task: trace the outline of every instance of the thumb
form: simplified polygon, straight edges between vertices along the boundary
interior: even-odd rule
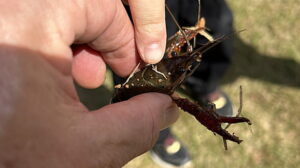
[[[134,23],[135,30],[136,44],[140,55],[143,60],[147,63],[153,64],[158,62],[162,59],[164,52],[166,44],[166,36],[165,13],[165,0],[151,0],[153,1],[145,0],[129,0],[130,8]]]
[[[90,113],[96,122],[90,123],[94,126],[90,127],[97,134],[89,134],[91,135],[95,135],[94,138],[98,139],[97,142],[107,142],[105,147],[101,149],[107,157],[105,158],[110,158],[120,166],[128,162],[128,161],[152,148],[158,137],[159,131],[173,123],[178,117],[178,109],[169,96],[157,93],[148,93],[133,97],[130,100],[117,103],[106,106],[97,111]]]

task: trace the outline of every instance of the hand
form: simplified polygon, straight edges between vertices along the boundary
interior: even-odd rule
[[[41,52],[49,56],[47,59],[64,73],[69,73],[72,65],[72,72],[75,79],[78,83],[85,87],[94,88],[100,85],[103,81],[105,64],[108,64],[119,76],[127,76],[134,68],[141,57],[146,63],[157,63],[162,58],[165,47],[166,37],[164,10],[164,0],[129,0],[135,25],[134,28],[120,0],[45,0],[35,1],[37,0],[10,1],[0,0],[1,8],[0,12],[1,20],[1,25],[0,29],[2,42],[12,45],[20,46]],[[80,43],[87,44],[100,53],[96,54],[87,52],[80,54],[72,62],[73,56],[69,46],[74,43]]]
[[[18,2],[12,1],[0,2],[0,15],[4,18],[1,22],[0,33],[2,37],[0,49],[0,108],[0,167],[119,167],[125,164],[130,160],[150,149],[156,140],[159,130],[166,127],[175,121],[178,115],[176,108],[169,97],[158,93],[145,94],[134,97],[130,100],[106,106],[90,113],[79,101],[73,86],[71,72],[77,81],[87,87],[96,87],[103,81],[105,72],[105,64],[109,65],[120,75],[128,75],[135,65],[138,59],[137,50],[135,46],[134,30],[128,19],[126,14],[119,1],[105,0],[92,1],[88,4],[84,1],[41,1],[27,0]],[[73,58],[70,47],[71,43],[85,43],[100,52],[94,52],[84,49]],[[147,2],[140,1],[136,4]],[[128,65],[127,67],[117,65]]]

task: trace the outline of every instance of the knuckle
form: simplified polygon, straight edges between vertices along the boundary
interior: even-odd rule
[[[157,13],[159,12],[155,12],[151,15],[147,15],[141,16],[136,18],[135,23],[135,28],[139,31],[149,33],[153,33],[165,31],[166,28],[164,16],[163,18],[161,15]],[[155,14],[156,13],[158,14]]]
[[[165,29],[165,24],[160,22],[146,22],[142,24],[141,24],[137,27],[137,31],[141,33],[158,34],[164,33]]]

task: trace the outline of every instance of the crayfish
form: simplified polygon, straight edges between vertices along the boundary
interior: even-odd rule
[[[221,127],[222,122],[230,124],[233,123],[245,122],[251,124],[249,119],[242,117],[228,117],[217,115],[214,104],[210,103],[206,106],[202,106],[185,98],[181,98],[174,94],[175,90],[193,73],[200,64],[201,60],[201,55],[210,48],[221,42],[224,38],[215,39],[206,31],[204,18],[201,18],[194,27],[183,28],[174,35],[168,39],[166,50],[164,57],[159,63],[145,65],[141,68],[138,66],[130,76],[128,77],[126,82],[115,86],[116,90],[112,102],[117,102],[126,100],[139,94],[150,92],[157,92],[169,95],[177,105],[178,107],[192,115],[204,126],[215,134],[222,136],[225,144],[227,139],[228,140],[238,143],[243,142],[238,137],[230,133]],[[186,45],[198,34],[203,36],[209,41],[198,48],[194,49]],[[182,51],[184,47],[188,51]]]

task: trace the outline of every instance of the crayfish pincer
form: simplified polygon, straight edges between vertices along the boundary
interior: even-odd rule
[[[224,143],[228,140],[238,143],[242,141],[235,135],[231,134],[221,127],[222,122],[230,124],[233,123],[246,122],[251,124],[249,119],[242,117],[228,117],[217,115],[215,107],[212,103],[206,106],[202,106],[187,99],[181,98],[172,93],[184,82],[187,77],[191,75],[200,64],[201,60],[201,56],[203,53],[223,40],[222,38],[214,40],[205,30],[204,23],[204,19],[202,18],[195,27],[189,28],[183,28],[184,33],[180,31],[168,40],[166,52],[164,58],[159,63],[146,65],[140,68],[139,65],[136,69],[128,78],[126,82],[115,86],[116,90],[112,102],[117,102],[126,100],[139,94],[150,92],[157,92],[170,95],[178,107],[192,115],[203,125],[214,133],[223,137]],[[208,37],[208,42],[197,48],[192,51],[182,52],[182,47],[190,40],[198,34],[205,36],[203,37]]]

